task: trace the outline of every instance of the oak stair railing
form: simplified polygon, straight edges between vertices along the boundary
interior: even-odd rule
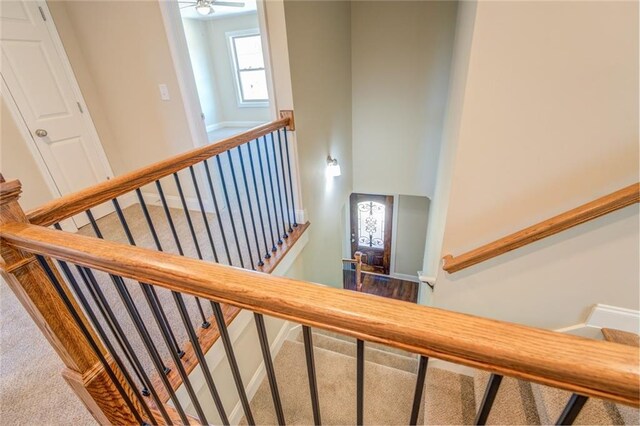
[[[197,196],[198,176],[189,167],[221,155],[258,139],[253,145],[271,146],[268,156],[275,157],[279,132],[292,123],[288,117],[211,146],[205,147],[137,172],[54,202],[25,215],[18,203],[21,187],[19,181],[0,182],[0,249],[3,276],[67,366],[63,375],[100,424],[208,424],[213,420],[204,413],[201,399],[191,388],[185,352],[194,354],[190,366],[200,365],[210,397],[222,424],[231,423],[206,360],[202,330],[214,327],[198,308],[210,305],[247,423],[255,424],[252,408],[237,367],[223,309],[252,311],[278,423],[286,422],[262,315],[302,324],[310,400],[315,425],[322,422],[320,409],[311,326],[357,338],[355,412],[358,425],[364,421],[365,342],[375,342],[420,355],[411,413],[397,423],[417,424],[429,358],[435,358],[493,372],[475,423],[484,424],[503,374],[575,392],[558,423],[571,424],[588,396],[638,407],[640,403],[640,349],[615,343],[594,340],[363,294],[270,275],[268,266],[278,261],[279,251],[305,228],[296,224],[293,204],[288,208],[274,187],[253,198],[253,207],[272,198],[270,217],[284,226],[275,233],[267,233],[268,225],[248,227],[251,204],[250,190],[260,188],[260,184],[249,185],[242,197],[235,178],[233,185],[223,182],[224,173],[234,175],[233,153],[211,188],[215,205],[215,183],[236,194],[236,205],[225,196],[227,212],[209,213],[204,198],[199,204],[205,229],[197,233],[175,173],[188,168]],[[193,237],[194,256],[135,245],[134,233],[116,199],[132,191],[139,195],[143,186],[173,175],[184,215],[182,229]],[[88,216],[95,235],[75,234],[49,227],[106,201],[112,202],[124,236],[121,243],[104,238],[98,219]],[[230,228],[238,252],[226,263],[207,260],[198,244],[198,235],[208,241],[211,228],[210,217],[241,221],[243,227],[219,226],[208,247],[213,251]],[[171,326],[161,311],[168,306],[155,296],[165,291],[172,296],[188,338],[188,345],[173,339]],[[177,209],[168,205],[160,185],[155,184],[162,202],[157,207],[170,225]],[[145,196],[140,196],[134,208],[140,208],[154,240],[161,240],[148,219],[158,214],[145,209]],[[186,397],[178,398],[168,377],[176,369]],[[180,230],[173,223],[167,231],[178,247]],[[263,262],[264,266],[251,265],[253,270],[237,268],[244,254],[244,265]],[[102,293],[110,289],[117,293],[119,305]],[[124,332],[124,316],[130,319],[132,334]],[[152,320],[147,323],[140,307],[147,306]],[[170,357],[163,359],[158,348],[163,342]],[[142,343],[138,351],[131,342],[134,333]],[[141,359],[150,359],[156,380]],[[293,185],[289,180],[289,197],[293,203]],[[155,336],[149,329],[153,322],[159,331]],[[286,195],[286,186],[271,180]],[[248,170],[260,162],[250,158]],[[163,401],[162,392],[168,394],[171,402]],[[245,247],[237,240],[245,236]],[[188,310],[187,298],[195,308]],[[184,409],[189,403],[195,412]],[[122,307],[122,317],[114,309]],[[195,328],[192,310],[197,319]]]
[[[454,256],[449,254],[443,257],[443,269],[449,273],[453,273],[493,258],[581,224],[618,210],[640,202],[640,183],[635,183],[624,188],[526,228],[506,236],[460,255]]]

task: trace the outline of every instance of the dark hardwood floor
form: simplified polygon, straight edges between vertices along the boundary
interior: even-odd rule
[[[418,283],[412,282],[390,277],[382,277],[363,274],[363,279],[362,292],[379,296],[416,303],[418,294]],[[343,270],[343,288],[355,291],[355,270]]]

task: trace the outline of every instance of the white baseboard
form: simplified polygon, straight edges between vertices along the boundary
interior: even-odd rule
[[[217,130],[223,128],[252,128],[264,124],[264,121],[225,121],[209,125],[206,126],[206,131],[209,132]]]
[[[420,282],[417,275],[417,272],[415,276],[401,273],[394,272],[390,274],[390,277],[412,282],[419,283],[421,283]]]
[[[250,402],[257,392],[266,375],[266,371],[265,364],[262,362],[244,389]],[[271,344],[270,346],[270,350],[273,360],[276,357],[282,347],[290,332],[291,327],[291,323],[285,322],[281,328],[277,336]],[[238,425],[244,415],[241,403],[238,401],[229,416],[229,421],[231,425]]]
[[[638,311],[624,308],[601,304],[597,304],[592,310],[585,324],[590,327],[607,328],[611,328],[638,334],[640,333],[640,312]]]

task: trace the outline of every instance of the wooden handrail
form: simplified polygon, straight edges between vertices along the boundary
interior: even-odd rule
[[[536,224],[465,253],[457,256],[447,255],[443,258],[443,269],[449,273],[453,273],[523,246],[620,209],[639,202],[640,198],[640,183],[636,183],[627,187]]]
[[[60,259],[192,295],[211,299],[261,313],[383,344],[428,356],[560,388],[588,396],[599,397],[634,406],[640,405],[640,384],[639,349],[614,343],[594,340],[388,299],[351,291],[324,287],[304,282],[207,262],[22,223],[10,223],[0,227],[0,237],[3,243],[19,249]]]
[[[213,144],[200,147],[155,163],[145,167],[51,201],[28,212],[27,217],[30,223],[44,226],[48,226],[82,212],[88,209],[122,195],[207,159],[277,130],[288,127],[291,122],[291,116],[284,116],[283,118],[261,125],[242,133],[222,140]]]

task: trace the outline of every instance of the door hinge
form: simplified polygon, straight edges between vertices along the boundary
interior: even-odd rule
[[[79,109],[80,113],[84,113],[83,109],[80,103],[78,102],[76,102]]]
[[[38,6],[38,8],[40,12],[41,16],[43,20],[43,21],[47,21],[47,19],[43,10],[41,6]]]

